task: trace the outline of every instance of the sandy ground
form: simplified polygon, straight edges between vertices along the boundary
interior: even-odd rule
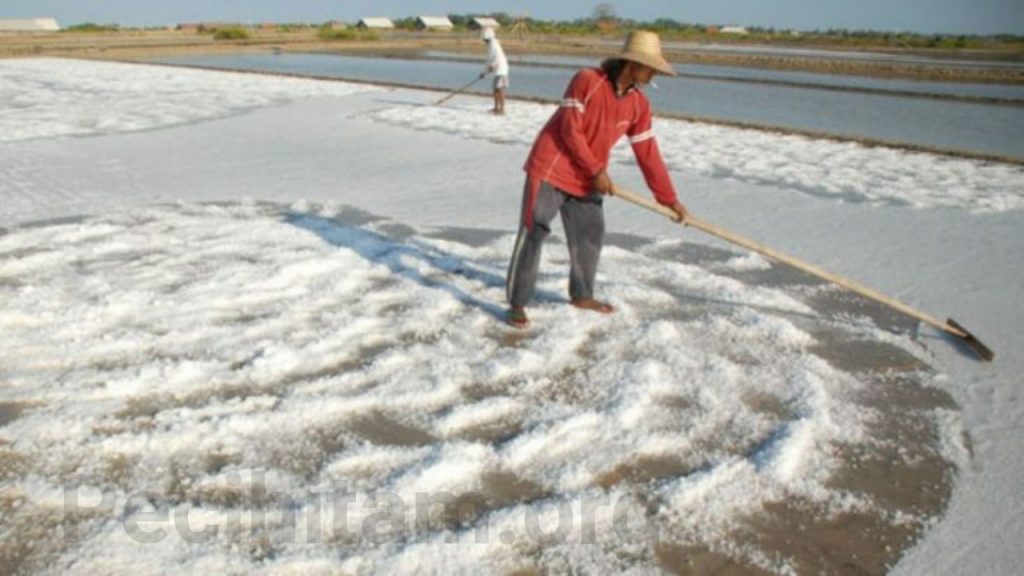
[[[63,56],[86,56],[122,59],[174,54],[264,51],[271,49],[293,52],[330,52],[405,55],[423,50],[479,51],[479,42],[475,33],[444,34],[395,32],[383,34],[378,40],[366,41],[358,40],[326,42],[319,39],[314,29],[290,33],[256,31],[251,39],[240,41],[216,41],[209,35],[169,30],[156,31],[107,33],[61,33],[0,36],[0,57],[40,55]],[[665,51],[667,58],[675,63],[745,67],[878,77],[961,82],[1024,83],[1024,69],[994,65],[982,67],[866,61],[812,58],[795,55],[773,55],[715,52],[673,49]],[[605,39],[598,37],[562,37],[546,35],[506,36],[501,39],[509,54],[557,54],[599,58],[610,53]],[[967,51],[961,52],[925,53],[926,56],[947,59],[1018,63],[1024,56],[1018,53]],[[922,55],[907,51],[899,54]]]

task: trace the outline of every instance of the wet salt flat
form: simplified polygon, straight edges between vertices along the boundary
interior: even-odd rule
[[[731,78],[747,81],[761,81],[775,83],[789,83],[829,87],[929,94],[1020,100],[1024,99],[1024,86],[1000,84],[981,84],[890,79],[779,70],[693,64],[675,64],[676,71],[681,74],[709,78]],[[513,54],[509,56],[511,65],[536,65],[561,66],[577,68],[596,65],[594,58],[587,58],[534,54]],[[425,51],[421,54],[424,58],[449,59],[464,61],[479,62],[479,56],[459,52]]]
[[[432,108],[435,93],[173,68],[42,59],[0,61],[0,89],[21,98],[0,100],[0,123],[17,131],[0,143],[0,524],[0,571],[54,573],[378,573],[471,571],[496,574],[563,572],[638,573],[658,568],[677,573],[1008,573],[1019,562],[1015,536],[1021,532],[1019,362],[1013,287],[1021,285],[1020,172],[1017,167],[779,136],[752,139],[745,131],[665,121],[658,138],[684,199],[696,213],[850,276],[924,309],[951,313],[997,350],[996,363],[980,365],[951,339],[853,295],[609,199],[606,209],[610,232],[599,275],[600,290],[620,311],[611,317],[588,314],[566,305],[565,244],[557,232],[545,254],[532,328],[522,333],[502,324],[505,267],[511,250],[525,153],[551,107],[513,102],[505,119],[486,114],[488,101],[466,97]],[[623,149],[609,168],[619,184],[639,190],[643,182]]]
[[[846,51],[808,48],[799,48],[768,46],[753,46],[718,44],[702,44],[683,42],[666,42],[664,46],[669,49],[717,52],[734,52],[778,56],[809,57],[819,59],[859,60],[872,61],[887,61],[899,63],[941,66],[987,67],[996,66],[1003,68],[1021,68],[1022,64],[1015,62],[993,62],[945,57],[939,57],[857,50]]]
[[[657,78],[658,88],[647,91],[656,110],[728,121],[751,123],[854,137],[864,137],[957,150],[1024,158],[1024,143],[1019,135],[1024,129],[1024,107],[945,101],[751,83],[739,83],[713,78]],[[395,82],[455,89],[472,80],[483,68],[481,63],[358,57],[316,54],[177,56],[157,59],[162,62],[212,67],[331,76],[367,81]],[[560,99],[573,71],[560,67],[520,67],[512,68],[509,93],[518,96]],[[483,93],[490,92],[487,84],[483,80],[470,89]],[[601,59],[595,57],[588,65],[597,65]],[[980,93],[989,93],[991,88],[980,88]]]

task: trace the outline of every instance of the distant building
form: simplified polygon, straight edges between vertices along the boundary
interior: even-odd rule
[[[389,18],[373,17],[360,19],[357,25],[358,28],[367,29],[394,29],[395,27],[394,23]]]
[[[448,31],[453,30],[454,26],[447,16],[445,17],[419,16],[416,20],[416,28],[422,30],[444,30]]]
[[[347,24],[340,21],[333,20],[326,23],[325,26],[330,29],[335,30],[344,30],[348,28]]]
[[[723,26],[719,31],[720,33],[725,34],[744,35],[748,35],[749,31],[746,27],[738,26]]]
[[[61,27],[54,18],[34,18],[32,19],[0,19],[0,33],[35,33],[59,31]]]
[[[488,17],[473,17],[468,24],[469,29],[479,30],[486,28],[490,28],[496,30],[500,28],[500,24],[496,19]]]

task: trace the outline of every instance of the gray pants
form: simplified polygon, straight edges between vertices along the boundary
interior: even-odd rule
[[[530,183],[528,178],[524,193],[522,222],[510,264],[507,282],[507,297],[511,307],[524,307],[532,297],[537,278],[543,242],[551,232],[550,225],[556,214],[560,213],[567,241],[570,259],[569,294],[573,300],[593,297],[594,283],[604,235],[603,197],[596,193],[581,199],[564,193],[545,181],[540,184],[535,203],[532,207],[532,224],[527,226],[527,214],[530,209]]]

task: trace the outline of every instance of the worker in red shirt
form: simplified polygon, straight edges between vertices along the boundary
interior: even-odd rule
[[[537,137],[524,168],[527,174],[523,197],[520,229],[508,272],[507,295],[510,306],[507,322],[521,328],[529,325],[525,309],[536,284],[542,245],[551,230],[550,223],[560,213],[570,255],[569,294],[573,306],[606,314],[615,311],[611,304],[594,299],[594,282],[604,234],[603,196],[612,193],[613,185],[606,171],[611,148],[623,135],[628,137],[647,184],[657,201],[673,210],[681,222],[688,212],[678,199],[652,132],[652,115],[649,101],[640,89],[656,74],[676,75],[671,66],[663,57],[658,36],[650,31],[634,31],[629,36],[621,53],[603,62],[600,68],[580,70],[571,80],[560,106]]]

